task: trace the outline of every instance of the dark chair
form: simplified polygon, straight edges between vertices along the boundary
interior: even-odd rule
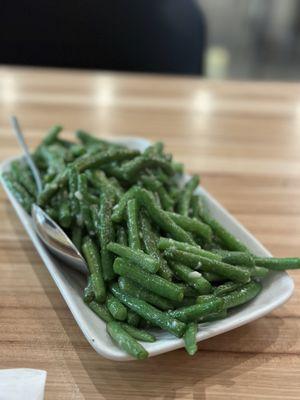
[[[11,64],[80,68],[148,72],[188,74],[200,74],[202,70],[202,62],[206,39],[205,21],[200,9],[192,0],[105,0],[58,0],[28,1],[2,0],[0,8],[0,64]]]

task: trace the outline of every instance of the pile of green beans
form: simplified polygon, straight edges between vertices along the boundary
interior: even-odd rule
[[[149,328],[160,328],[183,340],[188,354],[193,355],[197,352],[197,339],[198,325],[227,317],[227,311],[252,300],[262,289],[262,280],[270,271],[300,268],[300,258],[264,258],[255,256],[249,249],[222,226],[209,212],[202,197],[195,193],[200,181],[199,176],[194,176],[183,185],[183,166],[172,160],[172,156],[164,152],[164,145],[159,142],[149,146],[143,153],[95,137],[81,130],[75,133],[76,141],[69,141],[59,138],[63,128],[57,125],[52,128],[32,155],[42,176],[43,190],[38,196],[32,175],[24,161],[14,161],[11,165],[11,170],[2,174],[7,186],[26,211],[30,214],[32,204],[36,202],[64,229],[87,262],[89,274],[82,298],[89,308],[106,323],[107,331],[114,342],[127,353],[138,359],[145,359],[149,354],[141,342],[154,342],[156,338]]]

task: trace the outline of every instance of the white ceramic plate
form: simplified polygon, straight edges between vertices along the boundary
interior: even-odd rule
[[[84,335],[94,349],[103,356],[113,360],[124,361],[132,359],[112,342],[106,332],[105,325],[84,303],[82,299],[82,292],[85,285],[85,277],[65,266],[47,250],[37,236],[33,228],[31,219],[9,191],[1,177],[2,184],[10,200],[36,248],[67,304]],[[201,329],[196,336],[198,342],[231,330],[263,316],[282,304],[291,296],[294,287],[293,280],[284,272],[271,272],[263,283],[263,290],[256,298],[247,304],[232,311],[228,317],[222,320],[201,325]],[[232,233],[249,247],[253,253],[259,256],[270,256],[269,252],[202,187],[197,190],[203,195],[212,214],[219,221]],[[147,343],[143,344],[152,357],[184,346],[183,340],[164,332],[157,331],[157,341],[153,343]],[[142,150],[149,145],[148,141],[141,139],[129,139],[119,142],[131,148]],[[8,170],[12,158],[2,163],[0,172]]]

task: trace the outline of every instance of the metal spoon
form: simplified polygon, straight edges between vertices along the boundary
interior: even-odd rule
[[[64,262],[73,268],[85,274],[89,273],[88,272],[87,264],[78,250],[69,238],[56,222],[48,216],[49,215],[36,204],[33,204],[31,212],[34,228],[39,237],[49,250]],[[37,187],[38,193],[42,192],[42,181],[38,170],[30,154],[19,124],[16,116],[11,116],[11,125],[19,143],[23,150],[25,159],[28,165],[31,170]]]

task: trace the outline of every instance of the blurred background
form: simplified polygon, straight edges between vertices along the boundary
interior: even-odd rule
[[[300,1],[296,0],[110,0],[103,1],[99,0],[43,0],[43,2],[29,1],[2,0],[0,18],[0,64],[14,65],[42,66],[137,72],[160,73],[204,76],[213,79],[298,80],[300,76],[300,47],[299,43],[300,27]]]

